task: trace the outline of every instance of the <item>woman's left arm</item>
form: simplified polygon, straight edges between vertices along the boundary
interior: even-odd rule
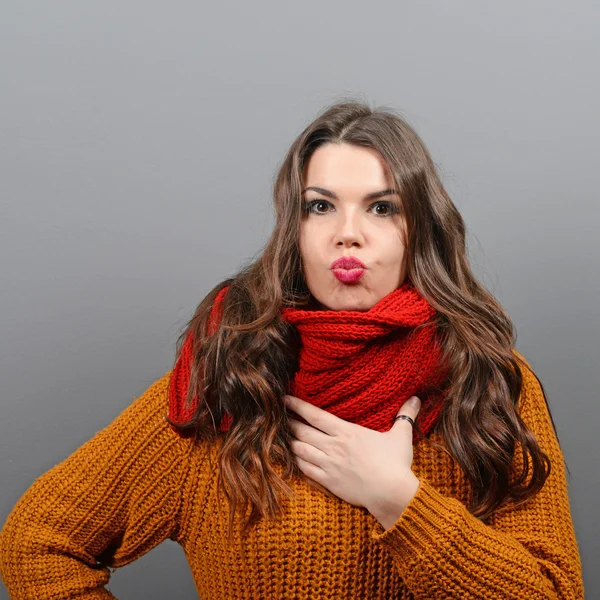
[[[529,369],[523,368],[523,389],[520,401],[522,418],[535,435],[543,451],[547,453],[551,461],[551,472],[541,491],[523,506],[495,512],[486,524],[473,516],[459,500],[442,494],[424,477],[415,472],[420,481],[418,490],[395,523],[387,530],[377,521],[371,533],[371,537],[392,553],[395,565],[405,584],[416,598],[504,599],[509,598],[580,600],[584,598],[581,561],[572,520],[562,451],[553,429],[541,388],[535,376]]]

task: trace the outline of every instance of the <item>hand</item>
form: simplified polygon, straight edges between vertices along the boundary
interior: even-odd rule
[[[307,425],[293,418],[289,419],[292,432],[295,437],[291,443],[300,470],[342,499],[356,506],[367,508],[381,523],[386,529],[393,525],[415,494],[419,486],[419,480],[411,470],[413,457],[412,425],[404,419],[397,420],[389,431],[383,433],[351,423],[294,396],[285,395],[284,399],[288,408],[307,421]],[[417,403],[415,407],[407,401],[396,415],[403,414],[415,419],[420,409],[420,399],[413,397]]]

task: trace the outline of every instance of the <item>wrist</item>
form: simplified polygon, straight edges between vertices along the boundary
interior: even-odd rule
[[[414,473],[411,471],[403,476],[398,484],[394,486],[394,490],[383,493],[375,498],[368,508],[369,512],[379,521],[383,528],[387,530],[395,524],[419,489],[420,481]]]

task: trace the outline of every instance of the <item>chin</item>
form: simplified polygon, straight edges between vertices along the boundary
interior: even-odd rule
[[[347,295],[344,293],[346,290],[335,294],[335,300],[329,303],[328,310],[368,311],[376,302],[367,294],[366,290],[362,289],[364,295],[359,293],[352,293]]]
[[[377,298],[373,298],[373,292],[369,290],[359,283],[350,284],[341,282],[334,278],[334,283],[328,282],[324,285],[319,285],[318,296],[324,300],[319,299],[312,289],[308,285],[311,296],[310,304],[313,309],[326,311],[330,310],[337,311],[343,310],[354,311],[367,311],[377,302]]]

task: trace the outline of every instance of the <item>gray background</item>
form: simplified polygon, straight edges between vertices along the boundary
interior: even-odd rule
[[[1,294],[0,517],[1,521],[35,478],[62,460],[107,424],[172,365],[176,335],[209,289],[257,253],[273,225],[270,205],[273,176],[291,141],[324,105],[350,95],[397,109],[420,133],[440,168],[446,187],[467,222],[471,260],[477,276],[499,298],[518,328],[518,346],[545,384],[571,475],[569,495],[584,565],[586,597],[600,598],[598,502],[600,491],[598,470],[599,308],[598,174],[600,13],[597,3],[511,0],[504,2],[259,2],[227,4],[174,1],[18,2],[4,0],[0,13],[0,226]],[[108,588],[120,599],[196,598],[190,571],[181,548],[169,540],[113,575]]]

